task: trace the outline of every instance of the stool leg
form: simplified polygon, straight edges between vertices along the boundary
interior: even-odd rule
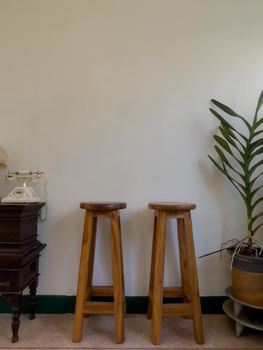
[[[151,262],[150,281],[149,286],[148,303],[148,307],[147,318],[150,319],[152,318],[152,300],[153,284],[153,280],[155,264],[155,256],[156,242],[156,238],[157,218],[155,214],[154,221],[153,237],[152,242]]]
[[[112,262],[113,284],[114,304],[115,326],[115,341],[119,344],[124,342],[124,306],[123,299],[124,301],[123,290],[124,290],[122,281],[123,281],[122,261],[121,242],[121,236],[119,228],[118,214],[117,212],[113,212],[110,219],[111,223],[111,236],[112,258]]]
[[[166,230],[166,214],[161,211],[158,214],[157,220],[155,256],[153,283],[152,308],[152,319],[151,340],[154,345],[160,344],[160,340],[161,324],[162,316],[163,294],[163,287],[164,265],[165,244]]]
[[[126,305],[125,290],[125,282],[124,275],[123,258],[122,240],[121,237],[122,237],[121,224],[120,216],[118,213],[118,220],[120,235],[120,239],[121,257],[121,261],[122,277],[123,295],[123,303],[124,313],[124,317],[127,317]]]
[[[93,220],[92,232],[92,236],[90,246],[90,252],[88,260],[88,267],[87,286],[87,291],[86,299],[89,300],[91,296],[91,292],[93,276],[94,265],[95,251],[96,238],[97,222],[97,217],[94,217]]]
[[[190,287],[191,293],[191,301],[193,309],[193,324],[195,336],[195,339],[198,344],[204,344],[204,339],[202,321],[200,301],[197,270],[196,267],[196,262],[194,245],[192,229],[191,214],[190,212],[187,212],[184,217],[185,219],[185,241],[187,245],[187,251],[189,267],[190,278],[191,278],[190,284],[191,288]]]
[[[83,316],[83,308],[86,297],[86,293],[88,276],[88,263],[91,252],[91,247],[93,228],[93,218],[92,213],[86,211],[85,216],[83,235],[81,252],[78,282],[75,311],[73,329],[72,342],[80,342],[82,337],[83,323],[84,314]]]
[[[187,249],[185,237],[185,233],[184,219],[178,218],[177,221],[178,242],[179,250],[180,263],[181,283],[186,299],[184,296],[184,301],[186,301],[185,299],[191,300],[191,296],[189,282],[189,278],[186,277],[189,276],[188,265]]]

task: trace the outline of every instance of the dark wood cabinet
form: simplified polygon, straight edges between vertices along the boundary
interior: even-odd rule
[[[0,203],[0,294],[8,300],[12,308],[12,342],[18,342],[18,333],[20,321],[20,307],[23,290],[28,286],[30,291],[30,319],[35,319],[35,298],[38,281],[39,272],[38,265],[40,253],[46,246],[37,240],[37,228],[39,211],[45,203],[32,203],[14,204]]]

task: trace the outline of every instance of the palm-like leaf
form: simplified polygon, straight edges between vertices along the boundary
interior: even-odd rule
[[[263,187],[260,183],[263,173],[263,138],[261,138],[263,131],[261,128],[263,123],[263,116],[259,118],[259,111],[263,104],[263,89],[258,100],[254,120],[250,122],[227,106],[213,99],[210,101],[221,111],[219,112],[210,108],[211,113],[219,120],[219,127],[220,135],[214,134],[215,145],[215,149],[219,157],[219,161],[209,156],[214,165],[227,177],[240,194],[246,206],[247,212],[247,221],[248,237],[252,245],[253,240],[251,239],[260,227],[263,226],[263,222],[260,222],[263,216],[263,211],[260,207],[263,201],[263,197],[259,195],[260,191]],[[230,117],[239,119],[245,124],[245,133],[244,128],[239,130],[230,122],[221,115],[222,111]]]

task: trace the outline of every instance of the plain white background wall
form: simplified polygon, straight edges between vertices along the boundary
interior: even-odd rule
[[[153,213],[147,209],[147,202],[155,200],[188,201],[197,203],[197,210],[192,213],[197,256],[219,248],[222,241],[232,237],[243,237],[245,230],[244,209],[237,193],[208,161],[207,154],[212,152],[212,133],[218,124],[208,112],[210,98],[216,98],[247,116],[253,115],[257,99],[262,88],[263,76],[262,16],[263,2],[255,0],[191,0],[0,0],[0,144],[7,150],[9,157],[9,170],[24,169],[44,169],[48,184],[48,220],[39,225],[40,240],[48,245],[41,258],[39,294],[75,294],[84,214],[79,208],[79,201],[98,200],[119,200],[128,202],[128,209],[122,212],[126,289],[127,295],[146,295],[149,276]],[[222,295],[229,282],[229,259],[225,256],[222,261],[215,255],[198,261],[201,295]],[[110,265],[106,237],[107,222],[100,224],[101,233],[95,264],[95,284],[109,282]],[[173,250],[176,241],[169,231],[165,280],[167,284],[175,281],[176,261]],[[7,186],[2,172],[1,196],[6,194]]]

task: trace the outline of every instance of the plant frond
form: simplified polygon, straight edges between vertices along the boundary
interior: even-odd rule
[[[261,171],[254,179],[250,180],[251,182],[251,186],[252,188],[258,178],[263,175],[263,171]]]
[[[242,157],[246,149],[246,145],[248,141],[248,139],[244,136],[235,130],[232,131],[227,125],[223,124],[221,124],[219,128],[222,127],[220,128],[224,129],[227,134],[233,139],[242,147],[243,152],[239,151]],[[236,132],[240,138],[241,137],[245,142],[245,146],[241,141],[235,134]]]
[[[263,122],[263,118],[262,118],[256,122],[255,125],[255,129],[257,129]]]
[[[263,133],[263,130],[258,130],[260,131],[255,131],[252,136],[252,139],[254,139],[254,138],[262,133]]]
[[[216,145],[215,144],[215,149],[219,156],[222,162],[223,163],[227,165],[231,170],[241,177],[241,178],[244,182],[244,176],[232,166],[222,150]],[[225,167],[224,168],[225,170]]]
[[[226,119],[221,116],[218,112],[211,108],[209,109],[212,114],[220,121],[222,126],[226,126],[234,132],[236,133],[246,142],[248,141],[247,137],[242,134],[227,121],[226,120]]]
[[[262,165],[263,165],[263,160],[260,160],[251,167],[248,172],[249,178],[250,178],[255,170],[257,170],[258,167]]]
[[[217,163],[209,154],[208,156],[209,158],[218,169],[225,175],[237,190],[241,196],[242,198],[245,202],[246,204],[246,200],[244,186],[230,176],[231,175],[227,172],[226,168],[224,168]],[[240,190],[242,189],[244,192],[244,193]],[[240,188],[238,186],[239,184]]]
[[[263,216],[263,212],[260,212],[260,213],[256,215],[251,219],[252,225],[253,225],[255,221],[259,218]]]
[[[222,125],[218,127],[222,135],[228,143],[232,145],[238,152],[241,156],[243,159],[244,154],[240,148],[238,147],[237,143],[242,146],[242,148],[245,152],[245,148],[244,146],[231,131],[228,127],[228,129],[225,129]]]
[[[263,201],[263,197],[261,197],[257,199],[252,205],[252,212],[257,206],[257,205]]]
[[[220,135],[214,135],[215,145],[215,149],[220,159],[218,162],[209,156],[214,165],[224,174],[240,194],[246,206],[247,212],[247,223],[248,235],[247,237],[249,246],[253,245],[253,236],[263,225],[263,212],[262,208],[263,198],[263,183],[262,179],[263,175],[263,116],[258,117],[259,112],[263,105],[263,91],[262,89],[257,104],[254,118],[252,123],[248,121],[242,116],[224,104],[216,100],[212,99],[211,101],[216,108],[210,108],[210,112],[220,121],[219,127]],[[241,131],[227,120],[225,114],[239,119],[245,124],[246,128],[241,129]],[[260,218],[262,223],[254,227]]]
[[[234,117],[241,119],[247,127],[250,132],[252,128],[251,126],[244,117],[243,117],[232,110],[232,109],[216,100],[212,99],[211,102],[226,113]]]
[[[263,154],[263,146],[262,146],[258,148],[256,148],[258,149],[254,151],[251,155],[251,160],[256,156],[262,154]]]
[[[250,153],[254,151],[257,147],[259,147],[263,145],[263,139],[261,138],[258,140],[253,142],[248,146],[248,150]]]
[[[258,112],[260,109],[263,103],[263,90],[262,90],[260,95],[258,101],[255,113],[254,121],[258,120],[257,119],[257,116]]]
[[[221,137],[217,135],[214,135],[214,138],[217,143],[231,155],[233,156],[233,153],[229,145],[226,140],[225,140]]]
[[[263,226],[263,223],[260,224],[253,229],[252,230],[251,232],[252,234],[253,237],[254,235],[258,230],[259,228]]]
[[[237,147],[236,143],[225,129],[221,126],[219,126],[219,129],[222,135],[228,143],[230,143],[233,147],[237,148]]]
[[[253,198],[258,191],[262,188],[263,188],[263,185],[261,185],[255,189],[251,192],[251,197],[253,200]]]

